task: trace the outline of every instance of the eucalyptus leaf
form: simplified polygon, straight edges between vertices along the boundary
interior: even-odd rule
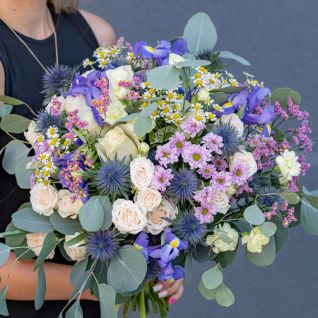
[[[6,283],[4,287],[0,290],[0,315],[5,316],[9,316],[9,314],[6,302],[6,296],[8,289],[8,283]]]
[[[82,232],[84,233],[81,233],[77,236],[70,240],[65,242],[64,244],[66,248],[74,245],[87,239],[88,234],[86,232]]]
[[[216,266],[210,269],[203,273],[201,279],[206,289],[214,289],[221,285],[223,281],[223,274],[221,269],[219,265],[216,265]]]
[[[200,244],[198,244],[192,254],[193,259],[197,262],[200,263],[204,263],[209,261],[215,257],[215,254],[212,252],[210,247]]]
[[[2,118],[9,115],[11,112],[13,108],[13,107],[14,106],[5,104],[1,105],[0,103],[0,118]]]
[[[38,256],[34,265],[34,270],[38,269],[43,263],[47,258],[52,251],[54,251],[58,243],[58,242],[57,238],[53,232],[51,232],[47,234],[44,240],[43,245],[40,252],[39,256]]]
[[[4,265],[7,261],[9,257],[11,249],[10,247],[2,243],[0,243],[0,267]]]
[[[219,55],[220,59],[221,58],[231,59],[234,60],[239,63],[246,66],[250,66],[252,64],[245,59],[244,58],[229,51],[221,51]]]
[[[82,227],[80,223],[76,218],[75,220],[68,218],[63,218],[57,213],[53,213],[50,217],[50,221],[54,229],[59,232],[66,235],[72,235],[78,232],[82,232],[83,231]]]
[[[77,281],[79,280],[79,279],[86,271],[88,263],[88,258],[85,258],[84,260],[76,262],[73,266],[70,276],[70,280],[72,284],[72,286],[75,286]]]
[[[140,113],[132,113],[120,119],[121,122],[126,122],[131,121],[139,117],[140,115]]]
[[[255,204],[246,208],[244,212],[244,217],[247,222],[253,225],[260,225],[265,222],[265,218],[264,214],[260,208]]]
[[[140,117],[135,121],[134,126],[134,130],[135,134],[139,137],[143,137],[152,130],[153,126],[153,121],[151,117]]]
[[[4,103],[9,105],[16,106],[24,105],[25,103],[22,101],[18,99],[11,97],[3,95],[0,95],[0,101]]]
[[[185,262],[185,274],[186,272],[185,279],[186,283],[190,283],[192,278],[193,270],[193,260],[191,255],[189,253],[186,257]]]
[[[277,227],[274,223],[270,222],[264,222],[263,224],[259,226],[260,231],[266,236],[269,237],[273,236],[276,233]]]
[[[176,64],[173,65],[176,67],[192,67],[207,66],[211,64],[211,62],[206,60],[194,59],[190,60],[187,60],[183,62],[180,62]]]
[[[157,103],[153,103],[143,109],[140,113],[140,116],[143,117],[149,117],[152,113],[158,109],[158,105]]]
[[[43,306],[45,300],[46,288],[46,280],[44,268],[43,264],[39,267],[38,271],[37,280],[37,285],[35,298],[34,302],[35,306],[35,309],[38,310]]]
[[[289,237],[289,231],[282,225],[282,221],[278,218],[275,218],[274,217],[273,222],[275,222],[277,229],[275,235],[276,251],[277,253],[283,249],[286,245],[288,241]]]
[[[234,304],[235,303],[235,299],[234,295],[230,289],[223,283],[217,288],[216,295],[216,300],[219,305],[224,307],[228,307]]]
[[[116,293],[114,289],[110,286],[105,284],[99,284],[98,286],[100,305],[100,309],[101,313],[100,317],[103,318],[117,318],[117,311],[115,306],[116,304],[115,299],[116,301]]]
[[[300,202],[300,198],[297,193],[292,192],[287,190],[286,190],[281,193],[281,197],[288,202],[288,204],[294,205],[299,203]]]
[[[318,208],[315,207],[311,204],[310,203],[307,198],[303,198],[301,204],[301,223],[305,230],[311,234],[317,236],[318,234]]]
[[[141,252],[137,250],[134,246],[126,245],[119,249],[118,253],[119,254],[112,258],[109,264],[107,275],[108,283],[114,288],[117,293],[121,293],[130,292],[136,290],[143,281],[145,277],[147,269],[147,265],[144,257]]]
[[[207,289],[204,285],[202,281],[203,280],[201,280],[198,286],[198,288],[201,294],[204,298],[208,300],[212,300],[215,299],[216,295],[217,289]]]
[[[32,171],[27,169],[26,166],[32,159],[31,157],[23,157],[17,164],[15,170],[15,174],[18,186],[22,189],[31,189],[30,178],[32,174]]]
[[[270,99],[273,104],[277,101],[279,102],[282,107],[288,108],[288,98],[291,97],[294,103],[298,104],[299,106],[301,103],[301,97],[300,93],[295,90],[291,89],[292,88],[282,87],[284,88],[279,88],[272,91]]]
[[[247,259],[254,265],[260,267],[265,267],[270,265],[275,261],[276,257],[276,245],[275,238],[271,237],[269,242],[267,245],[263,246],[262,252],[260,253],[252,253],[247,250],[246,251]]]
[[[183,36],[187,43],[189,50],[192,54],[197,55],[205,51],[210,51],[214,48],[217,41],[217,32],[215,27],[209,16],[206,13],[200,12],[190,18],[187,23],[184,30]]]
[[[50,222],[50,221],[49,217],[42,215],[39,214],[35,212],[30,208],[25,208],[15,212],[12,216],[12,220],[13,224],[16,228],[30,232],[43,232],[47,233],[52,231],[54,230]]]
[[[15,114],[10,114],[4,117],[3,117],[0,123],[0,128],[5,132],[17,134],[22,133],[27,130],[31,122],[31,120],[22,116]]]
[[[80,294],[81,293],[90,288],[92,276],[91,275],[92,273],[90,269],[89,269],[80,276],[75,283],[74,289],[73,290],[70,296],[70,298],[74,298]]]
[[[219,93],[215,93],[210,97],[213,99],[214,103],[219,104],[217,105],[222,105],[228,101],[227,95],[223,92],[217,92]]]
[[[152,87],[159,89],[174,90],[178,88],[180,81],[180,71],[172,65],[163,65],[165,66],[160,66],[149,71],[147,75],[147,79]]]
[[[78,299],[77,301],[75,301],[73,305],[69,308],[65,315],[65,318],[82,318],[83,316],[83,312],[81,307],[80,302]]]
[[[218,254],[217,259],[221,266],[224,268],[229,265],[233,263],[237,254],[237,251],[238,247],[235,247],[237,248],[233,251],[230,251],[222,252]]]
[[[25,239],[25,236],[27,232],[18,229],[10,222],[6,228],[5,232],[0,235],[1,239],[3,237],[5,238],[5,242],[8,246],[13,247],[22,245]]]

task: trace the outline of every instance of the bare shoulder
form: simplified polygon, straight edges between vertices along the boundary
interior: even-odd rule
[[[115,44],[116,40],[116,36],[114,30],[110,24],[105,20],[97,15],[96,15],[85,10],[79,9],[80,12],[86,20],[92,29],[98,41],[99,45],[108,44]]]
[[[4,94],[5,82],[5,77],[3,65],[2,64],[0,60],[0,95]]]

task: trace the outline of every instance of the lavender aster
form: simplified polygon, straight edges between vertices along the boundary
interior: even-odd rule
[[[178,201],[183,202],[187,200],[191,200],[194,194],[198,189],[198,180],[196,176],[192,171],[185,169],[180,169],[174,173],[174,176],[170,183],[168,190],[172,196],[172,197]]]
[[[99,231],[94,233],[90,233],[88,237],[87,244],[87,251],[90,256],[95,260],[103,262],[107,262],[108,261],[115,256],[119,248],[119,244],[117,240],[113,231],[107,230],[105,231]]]

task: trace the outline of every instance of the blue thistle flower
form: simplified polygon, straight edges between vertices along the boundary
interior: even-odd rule
[[[221,136],[223,139],[223,145],[222,150],[223,154],[227,157],[234,155],[235,153],[239,151],[240,143],[239,134],[236,128],[229,123],[223,123],[221,120],[220,124],[212,126],[211,131],[215,134]]]
[[[109,160],[104,162],[101,167],[97,171],[95,177],[95,183],[98,189],[104,194],[109,195],[113,197],[118,196],[125,196],[129,190],[130,180],[130,175],[129,168],[124,162],[120,161],[113,160]]]
[[[128,62],[126,58],[127,57],[121,56],[117,57],[115,57],[111,62],[112,67],[115,68],[119,68],[117,67],[128,65]]]
[[[158,260],[153,258],[150,258],[148,263],[147,266],[147,271],[145,279],[147,281],[155,281],[158,277],[161,271],[161,268],[159,267]]]
[[[150,159],[153,163],[155,165],[159,164],[157,163],[159,162],[155,159],[156,153],[156,149],[152,148],[152,150],[151,148],[148,154],[148,159]]]
[[[258,205],[265,208],[268,208],[271,207],[276,201],[280,206],[283,202],[283,200],[279,194],[279,192],[277,188],[273,186],[267,186],[256,189],[257,195],[258,193],[257,200]]]
[[[76,67],[75,69],[65,65],[61,65],[57,66],[56,65],[49,68],[47,73],[43,74],[43,89],[42,93],[43,93],[49,98],[57,94],[65,95],[69,89],[73,78],[76,71]]]
[[[87,249],[88,255],[97,261],[106,262],[113,258],[117,254],[119,247],[119,243],[113,231],[109,230],[101,231],[101,230],[94,233],[90,233],[87,240]]]
[[[179,170],[174,172],[174,176],[168,189],[169,192],[175,200],[182,202],[186,201],[187,200],[191,200],[195,192],[197,191],[198,187],[198,180],[195,174],[190,170],[185,169],[181,169]]]
[[[63,126],[63,122],[60,116],[55,116],[49,113],[44,110],[39,111],[36,118],[36,123],[37,129],[43,133],[46,133],[47,129],[52,126],[59,128],[65,127]]]
[[[176,235],[182,240],[186,241],[193,246],[201,242],[205,234],[206,234],[207,228],[205,224],[201,224],[199,220],[195,216],[192,212],[188,211],[187,212],[179,213],[177,217],[173,222],[173,230]]]

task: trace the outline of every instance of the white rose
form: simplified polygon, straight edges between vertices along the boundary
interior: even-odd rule
[[[64,247],[65,251],[70,258],[74,261],[81,261],[85,259],[87,254],[87,249],[85,245],[85,241],[82,241],[75,244],[69,247],[66,246],[66,242],[67,242],[73,239],[79,235],[81,233],[76,233],[73,235],[65,235],[65,240]]]
[[[36,233],[32,233],[26,234],[27,246],[35,253],[38,257],[42,249],[44,241],[48,233],[45,233],[40,232]],[[51,259],[53,258],[55,253],[54,250],[47,256],[47,259]]]
[[[300,176],[299,175],[301,171],[301,165],[298,161],[298,155],[297,157],[294,151],[284,150],[284,151],[280,156],[276,157],[276,163],[280,170],[283,176],[283,182],[290,181],[294,177]]]
[[[219,226],[215,228],[214,233],[213,235],[208,235],[206,239],[206,244],[212,246],[213,253],[217,253],[229,251],[234,251],[236,248],[238,242],[239,236],[238,232],[232,228],[231,227],[228,223],[224,223],[223,225],[219,225]]]
[[[136,198],[136,203],[138,203],[138,205],[143,207],[147,212],[150,212],[160,205],[162,198],[160,192],[154,189],[150,188],[144,188],[139,191]]]
[[[26,139],[31,145],[33,148],[38,138],[41,135],[38,131],[37,133],[37,129],[36,122],[32,120],[29,126],[27,131],[23,133]]]
[[[147,215],[148,222],[146,227],[147,231],[154,235],[156,235],[163,231],[164,229],[170,225],[170,223],[163,218],[165,218],[173,220],[176,216],[178,214],[178,210],[176,206],[171,204],[169,201],[164,199],[161,204],[160,206],[159,206],[151,212],[150,211]]]
[[[216,195],[213,201],[213,205],[216,207],[216,211],[220,213],[224,214],[228,211],[230,207],[229,203],[229,199],[226,193],[218,190],[216,193]]]
[[[209,90],[208,88],[204,88],[200,89],[197,95],[198,99],[198,101],[208,102],[210,101],[210,97]]]
[[[177,54],[171,53],[169,55],[169,64],[172,65],[182,62],[185,62],[185,59],[181,56]]]
[[[86,129],[92,132],[100,132],[101,129],[94,118],[93,113],[91,109],[87,104],[85,97],[82,95],[78,95],[74,97],[72,96],[67,96],[65,99],[63,106],[64,106],[66,111],[68,112],[72,112],[73,111],[78,110],[78,114],[77,114],[80,120],[87,123]]]
[[[39,183],[34,185],[31,189],[30,194],[30,201],[32,205],[33,210],[38,213],[47,216],[49,216],[54,213],[54,209],[56,206],[58,199],[58,192],[53,186],[49,185],[44,185],[43,183]]]
[[[71,193],[70,191],[63,189],[64,190],[60,190],[58,194],[59,198],[57,205],[58,212],[62,218],[66,218],[69,217],[73,219],[75,219],[77,216],[81,207],[83,206],[81,199],[77,196]]]
[[[121,96],[120,90],[118,90],[120,81],[132,81],[133,79],[134,74],[132,70],[131,65],[124,65],[126,66],[121,66],[115,69],[109,70],[106,71],[106,74],[109,81],[109,93],[112,100],[114,97]],[[117,89],[117,94],[116,92]]]
[[[154,165],[151,160],[144,157],[136,157],[130,164],[130,174],[131,180],[134,186],[138,189],[143,189],[149,187],[151,183],[153,177],[154,169]]]
[[[98,139],[98,143],[95,144],[96,149],[99,156],[104,161],[111,159],[112,160],[116,158],[119,160],[123,160],[125,157],[125,162],[128,163],[139,154],[141,145],[139,139],[135,134],[133,130],[133,126],[130,122],[126,124],[117,126],[107,132],[104,137]]]
[[[244,125],[242,121],[240,119],[238,115],[234,114],[225,114],[227,115],[222,115],[216,122],[216,124],[220,124],[222,122],[223,124],[227,124],[227,123],[236,128],[236,129],[238,133],[239,137],[242,137],[244,133]]]
[[[241,163],[245,164],[248,168],[248,177],[250,177],[256,173],[258,169],[257,166],[257,164],[252,153],[243,150],[240,151],[235,153],[230,159],[230,170],[232,169],[233,165],[235,165],[237,163]]]
[[[112,125],[119,121],[119,120],[129,114],[125,111],[125,107],[119,100],[115,99],[116,100],[112,100],[108,107],[105,120],[108,124]]]
[[[146,211],[141,207],[137,204],[131,201],[122,199],[119,199],[114,202],[112,212],[112,221],[115,226],[121,233],[125,233],[136,234],[142,231],[145,227],[147,223],[146,215]]]
[[[242,238],[242,244],[247,244],[247,250],[252,253],[261,253],[264,246],[268,244],[270,240],[269,237],[265,236],[260,230],[259,227],[254,227],[248,235],[244,235]]]
[[[145,157],[148,156],[149,151],[150,149],[149,145],[145,142],[142,142],[140,145],[140,154]]]

